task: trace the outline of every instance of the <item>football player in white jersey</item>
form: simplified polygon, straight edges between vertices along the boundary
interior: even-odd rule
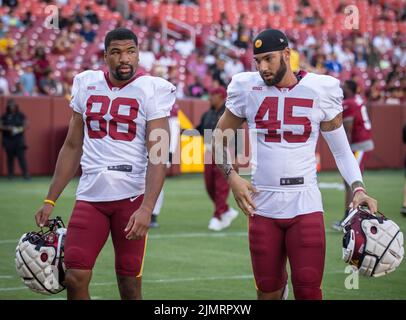
[[[105,59],[109,72],[97,71],[85,71],[75,76],[73,84],[71,105],[73,112],[66,139],[59,154],[53,178],[44,204],[35,215],[38,226],[44,225],[52,213],[55,203],[65,187],[81,166],[82,172],[76,194],[76,202],[69,222],[65,246],[66,283],[68,299],[89,299],[89,286],[95,262],[111,231],[115,254],[115,267],[121,299],[141,299],[141,276],[147,236],[152,211],[163,185],[168,157],[169,135],[168,117],[175,100],[175,87],[164,79],[143,75],[136,72],[138,65],[138,41],[136,35],[129,29],[119,28],[109,32],[105,38]]]
[[[226,176],[238,205],[249,218],[249,237],[251,257],[258,299],[280,299],[286,297],[287,279],[286,263],[289,258],[294,295],[296,299],[322,299],[321,285],[324,267],[325,247],[325,236],[321,195],[317,185],[315,149],[320,130],[330,147],[340,172],[353,191],[352,206],[366,204],[372,212],[377,212],[377,201],[366,194],[359,167],[349,145],[342,124],[342,91],[338,80],[329,76],[303,72],[293,73],[290,67],[290,51],[286,35],[279,30],[267,29],[258,34],[254,41],[253,51],[257,72],[245,72],[235,75],[228,87],[226,109],[213,135],[213,146],[217,164]],[[226,129],[237,130],[245,120],[251,135],[252,165],[252,183],[246,181],[235,171],[228,157],[229,152],[223,134]]]

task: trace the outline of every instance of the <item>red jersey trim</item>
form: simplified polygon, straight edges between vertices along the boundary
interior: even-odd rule
[[[280,87],[276,85],[274,86],[279,90],[283,89],[285,88],[289,90],[293,89],[296,85],[298,85],[303,78],[307,75],[307,72],[303,70],[298,71],[295,75],[297,79],[298,77],[298,82],[295,84],[291,86],[287,87]]]
[[[115,87],[121,89],[128,85],[128,84],[132,82],[138,78],[145,75],[145,73],[141,72],[136,73],[133,77],[126,82],[119,86],[114,86],[111,82],[109,78],[109,73],[105,71],[104,76],[107,84],[111,91],[113,87]]]

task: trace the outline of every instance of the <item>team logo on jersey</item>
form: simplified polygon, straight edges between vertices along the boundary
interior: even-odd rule
[[[261,91],[262,91],[263,87],[259,86],[254,86],[253,88],[252,86],[252,90]]]
[[[88,85],[87,90],[96,90],[96,86],[89,86]]]
[[[263,40],[259,39],[255,41],[255,46],[256,48],[260,48],[262,45],[262,41]]]

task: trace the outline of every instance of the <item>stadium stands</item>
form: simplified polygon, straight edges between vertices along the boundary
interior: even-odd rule
[[[165,77],[181,88],[179,98],[189,95],[188,87],[195,82],[196,75],[192,66],[196,66],[198,57],[202,56],[207,67],[206,76],[199,76],[207,92],[212,86],[227,85],[231,74],[225,74],[224,65],[234,57],[239,59],[247,71],[253,68],[250,43],[254,35],[263,28],[273,27],[285,30],[299,54],[301,67],[319,73],[329,73],[341,79],[355,78],[366,96],[371,94],[371,84],[378,89],[370,100],[400,102],[405,99],[406,33],[406,5],[404,1],[396,0],[386,1],[362,0],[350,1],[356,6],[349,6],[349,1],[341,0],[326,1],[316,0],[269,1],[265,0],[151,1],[128,1],[128,8],[120,9],[115,1],[91,1],[87,0],[51,1],[28,0],[20,3],[16,8],[0,7],[0,66],[5,70],[11,93],[18,95],[25,94],[19,80],[27,64],[33,64],[35,70],[34,51],[39,47],[43,47],[52,72],[51,83],[55,88],[54,95],[69,95],[73,75],[85,69],[103,69],[103,39],[106,33],[114,27],[121,26],[132,28],[137,34],[141,43],[146,42],[145,51],[152,52],[155,58],[148,72]],[[82,36],[84,21],[97,16],[92,26],[97,35],[92,42],[86,42]],[[196,49],[190,54],[183,54],[179,48],[187,46],[191,34],[193,30]],[[44,27],[44,21],[51,22],[50,16],[56,8],[49,5],[59,6],[58,20],[53,22],[54,27],[58,21],[58,28]],[[340,73],[326,70],[326,63],[331,61],[342,66]],[[359,29],[351,29],[352,17],[358,11]],[[23,57],[21,51],[23,42],[28,42],[27,54]],[[170,18],[170,22],[162,29],[165,21]],[[183,22],[190,26],[183,28]]]

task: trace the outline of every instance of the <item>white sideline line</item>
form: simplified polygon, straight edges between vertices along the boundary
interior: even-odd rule
[[[243,232],[215,233],[203,232],[201,233],[191,233],[169,234],[149,234],[148,237],[150,239],[161,239],[182,238],[188,238],[209,237],[238,237],[247,236],[247,232]],[[18,239],[12,240],[14,239],[6,239],[4,240],[0,240],[0,245],[3,244],[8,244],[12,243],[17,245],[18,241]]]
[[[143,283],[171,283],[182,282],[205,281],[228,280],[235,280],[252,279],[254,275],[239,275],[235,276],[213,277],[199,277],[184,278],[164,279],[143,279]],[[9,291],[29,290],[27,287],[4,287],[0,288],[0,292]],[[117,282],[103,282],[99,283],[91,283],[90,286],[104,286],[117,285]]]
[[[187,238],[211,237],[243,237],[248,236],[248,232],[227,232],[229,233],[224,232],[222,233],[203,232],[199,233],[191,233],[169,234],[149,234],[148,237],[150,239],[166,239]],[[19,239],[6,239],[4,240],[0,240],[0,245],[5,244],[13,244],[17,245]],[[339,232],[333,231],[326,227],[325,233],[335,233],[339,234]]]
[[[8,275],[0,275],[0,279],[10,279],[15,277]]]

